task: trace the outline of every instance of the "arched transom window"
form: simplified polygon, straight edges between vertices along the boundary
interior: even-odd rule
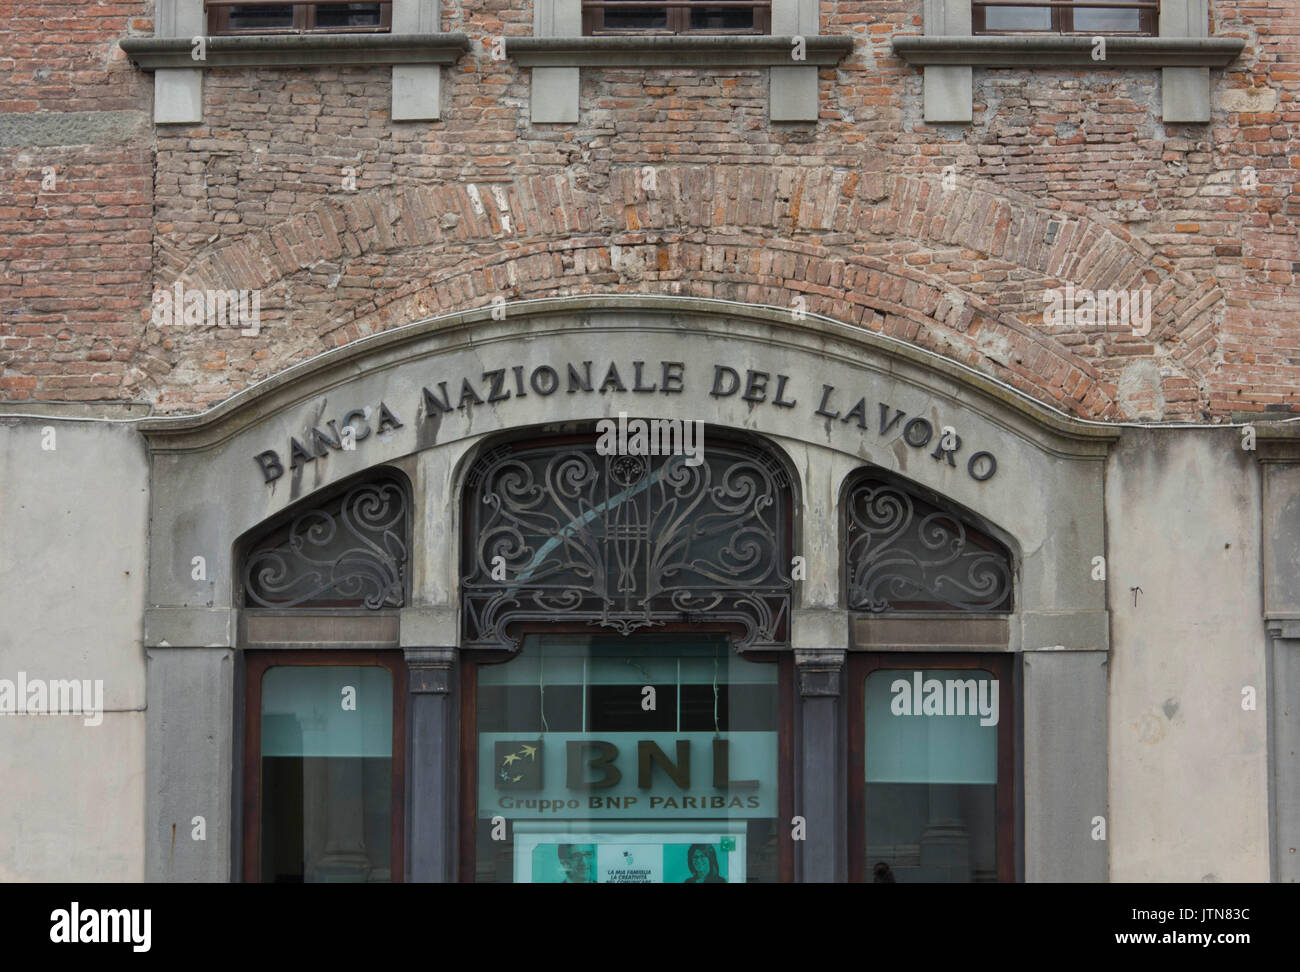
[[[542,444],[518,443],[493,450],[479,459],[467,481],[462,596],[465,645],[516,646],[519,622],[577,622],[626,634],[644,628],[699,621],[729,623],[744,630],[735,647],[785,643],[790,610],[790,482],[778,461],[756,446],[709,439],[697,465],[684,456],[599,455],[594,438]]]
[[[350,485],[302,508],[296,508],[249,546],[242,569],[244,607],[254,608],[363,608],[372,610],[400,607],[406,603],[409,522],[407,488],[396,477],[382,477]]]
[[[873,476],[857,481],[848,492],[845,558],[847,601],[850,610],[878,613],[893,611],[937,611],[1010,612],[1014,576],[1009,548],[974,526],[957,507],[924,498],[898,484]]]

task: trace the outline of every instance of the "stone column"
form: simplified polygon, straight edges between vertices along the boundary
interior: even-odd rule
[[[232,834],[235,737],[235,651],[231,648],[235,613],[227,609],[156,607],[146,610],[144,638],[149,698],[146,714],[146,879],[151,882],[226,882],[231,880],[234,857],[240,849]],[[203,817],[205,839],[193,839],[195,820]]]
[[[1300,880],[1300,636],[1300,425],[1293,423],[1259,423],[1257,459],[1261,465],[1263,481],[1261,523],[1265,626],[1268,635],[1267,682],[1256,686],[1255,712],[1267,713],[1269,818],[1272,882],[1291,883]]]
[[[806,834],[801,846],[799,880],[808,884],[844,881],[847,876],[845,797],[845,749],[841,703],[847,636],[847,619],[843,612],[804,610],[794,612],[793,641],[800,699],[799,714],[798,778],[800,783],[795,802],[795,814],[806,820]]]
[[[1270,712],[1271,760],[1270,774],[1272,850],[1272,882],[1292,883],[1300,879],[1300,759],[1295,755],[1300,749],[1300,664],[1300,620],[1271,621],[1268,627],[1271,643],[1271,681],[1268,686],[1266,706]]]
[[[456,812],[456,754],[459,735],[458,707],[455,693],[457,648],[447,647],[403,647],[408,670],[407,714],[409,746],[407,766],[406,882],[449,882],[455,879],[458,820]]]

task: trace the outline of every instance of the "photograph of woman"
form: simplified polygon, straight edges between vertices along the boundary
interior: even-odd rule
[[[720,874],[715,849],[711,844],[693,844],[688,847],[687,860],[692,876],[686,879],[683,883],[728,883]]]

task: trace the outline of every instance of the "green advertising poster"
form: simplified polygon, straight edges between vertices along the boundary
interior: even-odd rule
[[[658,832],[531,832],[522,824],[515,829],[514,877],[515,883],[650,883],[654,884],[745,883],[745,834],[722,831],[666,829]]]

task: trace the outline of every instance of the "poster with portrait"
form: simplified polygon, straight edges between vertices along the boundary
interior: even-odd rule
[[[514,879],[515,883],[745,883],[745,834],[714,831],[643,833],[581,833],[531,832],[515,827]]]

